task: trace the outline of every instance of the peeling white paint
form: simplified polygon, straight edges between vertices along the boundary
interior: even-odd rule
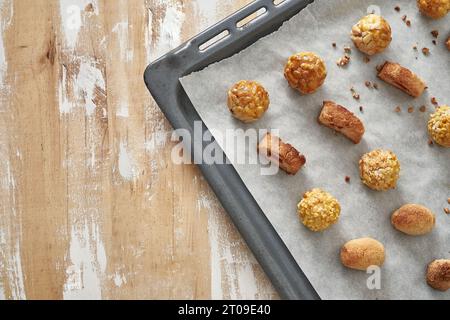
[[[6,71],[6,65],[7,67],[6,61],[4,44],[3,37],[5,29],[4,30],[3,21],[1,27],[0,46],[0,84],[3,88],[3,82],[4,74]],[[0,12],[2,11],[0,6]]]
[[[130,48],[128,38],[129,40],[129,28],[133,28],[129,24],[127,19],[125,19],[125,21],[120,22],[115,25],[112,30],[112,32],[117,35],[119,46],[120,57],[123,62],[130,62],[132,61],[134,56],[134,52],[132,48]]]
[[[5,301],[6,299],[6,297],[2,282],[0,282],[0,301]]]
[[[185,20],[185,13],[184,15],[182,4],[178,2],[176,5],[171,6],[167,6],[163,20],[161,24],[159,37],[157,43],[153,48],[153,50],[148,49],[150,53],[150,59],[153,60],[161,56],[181,44],[181,37],[183,24]],[[153,23],[153,17],[150,17],[149,21],[148,32],[151,28]]]
[[[122,274],[118,272],[116,272],[113,278],[114,283],[116,287],[120,288],[123,285],[127,283],[127,281],[126,277]]]
[[[125,143],[121,143],[120,145],[119,160],[119,172],[122,177],[126,180],[131,181],[135,179],[137,171],[136,170],[134,161],[130,155],[129,154],[127,149],[127,145]]]
[[[85,103],[86,113],[89,116],[93,114],[96,108],[96,106],[94,102],[96,90],[106,91],[106,86],[104,78],[102,72],[96,67],[96,63],[93,61],[88,59],[87,61],[82,61],[78,75],[75,83],[79,93],[85,99]]]
[[[6,173],[2,177],[0,186],[6,194],[9,193],[10,195],[11,202],[4,204],[10,208],[10,212],[6,212],[6,214],[0,222],[0,266],[2,270],[7,270],[6,276],[11,292],[11,298],[14,300],[22,300],[26,299],[24,280],[24,276],[22,268],[21,251],[21,228],[22,224],[19,216],[16,210],[17,205],[16,200],[16,184],[9,160],[2,162],[4,167],[0,171]],[[17,235],[14,239],[11,235]]]
[[[1,16],[5,18],[0,21],[0,33],[1,31],[0,40],[0,90],[4,90],[5,88],[4,80],[4,76],[7,70],[7,66],[6,55],[4,45],[4,41],[3,37],[5,33],[10,26],[13,18],[13,0],[7,1],[0,1],[0,12]]]
[[[20,252],[21,252],[20,247],[20,239],[18,239],[15,244],[13,249],[14,253],[11,255],[12,259],[8,264],[8,267],[10,272],[8,273],[9,283],[12,288],[12,299],[17,300],[25,300],[26,298],[25,288],[24,281],[24,276],[22,268],[22,262]]]
[[[62,78],[59,84],[59,107],[61,115],[70,113],[75,105],[83,105],[85,109],[86,115],[91,116],[93,115],[97,107],[95,103],[96,94],[104,94],[106,91],[106,83],[102,71],[98,68],[97,63],[92,57],[83,57],[79,59],[79,71],[75,78],[71,81],[73,97],[70,96],[67,80],[67,71],[65,67],[62,68]]]
[[[117,109],[116,115],[117,117],[124,118],[128,118],[129,116],[129,109],[128,100],[124,98],[119,104],[118,111]]]
[[[24,276],[22,268],[21,251],[21,220],[16,210],[17,206],[16,199],[16,182],[8,156],[9,152],[7,148],[9,140],[1,141],[0,148],[0,187],[4,190],[3,194],[10,195],[8,200],[4,203],[4,214],[0,222],[0,267],[8,284],[12,300],[21,300],[26,299],[24,280]],[[6,92],[9,89],[5,83],[4,78],[7,71],[7,62],[3,36],[10,26],[13,18],[13,1],[0,1],[0,11],[2,18],[0,25],[0,91]],[[1,281],[0,284],[0,300],[6,299],[5,290]],[[0,112],[6,111],[9,104],[5,101],[1,101],[0,106]],[[2,136],[7,139],[9,138],[6,134]]]
[[[91,152],[90,165],[91,169],[95,169],[96,167],[96,156],[95,152],[96,152],[94,143],[91,148]]]
[[[60,11],[61,21],[64,36],[67,47],[67,49],[73,50],[76,46],[78,40],[79,34],[84,22],[82,14],[87,5],[92,4],[94,8],[93,14],[98,15],[98,5],[96,0],[59,0]]]
[[[77,300],[81,299],[90,300],[97,300],[102,298],[101,287],[101,280],[106,270],[107,262],[106,255],[103,243],[100,237],[99,227],[97,223],[86,219],[79,223],[72,223],[71,235],[70,239],[69,260],[70,264],[66,270],[66,281],[63,296],[65,300]]]
[[[214,204],[214,200],[210,195],[202,193],[198,199],[198,208],[207,210],[208,214],[208,230],[211,252],[211,299],[220,300],[227,298],[234,300],[246,299],[251,300],[256,298],[258,293],[257,281],[252,267],[258,263],[244,254],[236,255],[232,250],[232,245],[227,238],[227,233],[223,228],[224,220],[219,216],[220,212]],[[228,288],[229,297],[224,297],[224,288]],[[224,279],[228,282],[223,283]]]
[[[0,245],[5,245],[6,243],[6,235],[4,230],[2,229],[0,229]],[[0,259],[0,266],[2,266],[3,259]]]
[[[153,18],[154,20],[153,12],[149,9],[147,9],[147,19],[148,17],[147,23],[145,27],[144,44],[146,51],[146,56],[149,64],[152,58],[152,48],[153,28]]]
[[[146,151],[153,154],[159,150],[165,147],[169,137],[170,137],[170,133],[166,130],[160,130],[155,132],[151,135],[149,140],[145,142],[145,147]]]
[[[208,220],[208,232],[210,245],[210,249],[211,271],[211,300],[224,300],[222,282],[222,277],[221,254],[220,250],[221,246],[220,241],[220,225],[214,213],[211,209],[210,201],[204,195],[200,195],[200,197],[198,200],[198,204],[200,208],[204,208],[209,211]]]
[[[60,83],[58,84],[58,88],[59,106],[60,114],[69,114],[73,107],[73,104],[68,100],[67,95],[67,69],[63,66],[61,70],[61,74],[62,74]]]
[[[239,289],[239,299],[244,300],[254,300],[258,292],[257,283],[251,261],[244,261],[238,265],[237,277],[237,281]]]

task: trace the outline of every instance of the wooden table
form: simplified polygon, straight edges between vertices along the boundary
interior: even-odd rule
[[[149,62],[250,1],[239,0],[0,0],[0,17],[2,36],[0,42],[0,299],[142,299],[277,298],[276,293],[195,166],[172,164],[170,154],[175,142],[171,142],[171,128],[145,88],[142,75]]]

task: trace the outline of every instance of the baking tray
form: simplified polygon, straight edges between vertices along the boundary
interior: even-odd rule
[[[287,0],[277,5],[271,0],[256,0],[247,6],[188,41],[149,65],[144,74],[145,83],[156,102],[171,124],[176,129],[187,129],[194,138],[194,122],[201,120],[179,81],[180,78],[193,72],[201,70],[211,64],[231,56],[251,45],[259,39],[277,30],[285,22],[305,8],[312,0]],[[275,288],[283,299],[298,300],[320,300],[319,296],[261,209],[244,184],[233,166],[229,164],[219,164],[213,165],[199,164],[202,173],[265,272],[271,280]],[[195,139],[191,139],[192,157],[199,156],[210,142],[201,142],[202,148],[195,148]],[[265,12],[246,25],[238,27],[238,23],[257,12],[261,12],[264,7]],[[228,36],[204,49],[203,45],[224,32],[228,30]],[[203,133],[208,130],[203,123]]]

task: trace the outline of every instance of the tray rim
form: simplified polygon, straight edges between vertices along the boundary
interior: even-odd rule
[[[161,110],[175,129],[187,129],[192,135],[194,131],[192,120],[201,121],[203,133],[208,130],[190,101],[179,80],[182,77],[194,71],[199,71],[209,65],[239,52],[252,44],[262,37],[277,30],[281,24],[299,12],[314,0],[288,0],[278,5],[274,5],[273,0],[256,0],[153,62],[145,69],[144,80],[148,89]],[[223,206],[261,266],[282,298],[292,300],[320,300],[319,296],[268,219],[244,184],[233,166],[229,164],[214,165],[198,164],[201,172]],[[202,52],[198,49],[200,45],[226,29],[230,34],[225,39]],[[243,28],[237,28],[236,23],[262,7],[266,8],[266,13]],[[207,144],[204,142],[201,150],[196,149],[192,140],[193,156],[203,151]]]

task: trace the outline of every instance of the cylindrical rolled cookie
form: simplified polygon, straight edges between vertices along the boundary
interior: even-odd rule
[[[408,204],[403,206],[397,210],[392,214],[391,221],[393,226],[398,230],[406,234],[415,236],[427,234],[427,233],[431,232],[435,225],[435,215],[427,208],[421,205],[413,204]]]
[[[401,90],[414,97],[420,97],[426,89],[426,85],[423,80],[414,73],[408,69],[396,63],[389,62],[387,61],[382,67],[378,74],[379,78]]]
[[[335,103],[331,101],[323,101],[323,107],[318,119],[319,123],[336,131],[342,134],[356,144],[360,142],[365,132],[364,126],[361,120],[351,112],[344,107]]]
[[[385,260],[385,250],[383,245],[378,241],[374,239],[370,238],[362,238],[358,239],[355,239],[348,242],[341,248],[340,256],[342,264],[347,267],[353,269],[366,271],[370,266],[382,266]]]
[[[289,174],[294,175],[302,168],[306,162],[306,158],[296,149],[291,145],[283,142],[280,138],[269,133],[267,133],[258,145],[258,152],[262,155],[266,157],[272,162],[276,164],[284,171]]]

